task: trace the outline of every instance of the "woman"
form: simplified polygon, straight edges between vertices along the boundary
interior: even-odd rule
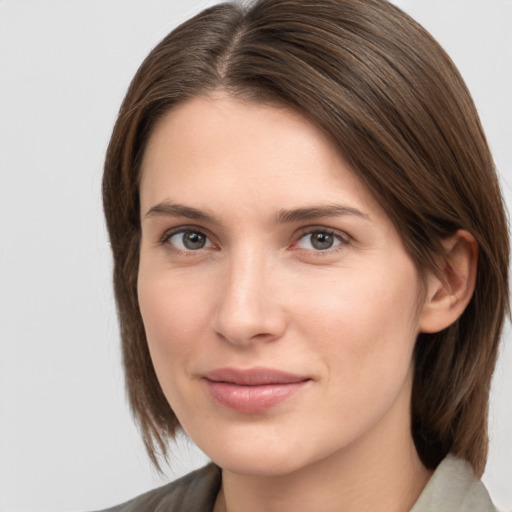
[[[508,238],[505,214],[493,164],[473,103],[454,65],[431,36],[397,8],[381,0],[260,0],[247,7],[227,3],[208,9],[177,28],[154,49],[137,72],[121,108],[107,154],[104,178],[104,205],[114,258],[114,276],[130,402],[154,464],[167,455],[167,443],[181,427],[215,464],[112,510],[288,510],[482,511],[495,509],[479,479],[486,462],[488,393],[504,318],[508,308]]]

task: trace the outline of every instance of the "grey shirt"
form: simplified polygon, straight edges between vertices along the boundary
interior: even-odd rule
[[[420,496],[410,512],[497,512],[483,484],[475,477],[471,467],[467,462],[449,455],[439,465]],[[212,463],[200,469],[195,471],[171,483],[142,495],[124,504],[109,509],[102,512],[211,512],[213,508],[221,483],[221,470]]]
[[[472,468],[468,462],[457,458],[449,454],[439,465],[410,512],[497,512],[484,485],[474,475]]]

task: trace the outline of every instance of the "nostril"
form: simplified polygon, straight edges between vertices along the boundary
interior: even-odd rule
[[[250,316],[234,315],[229,316],[220,314],[214,319],[213,329],[217,336],[223,341],[236,345],[245,345],[260,342],[269,342],[274,341],[281,337],[285,329],[285,324],[284,319],[279,318],[280,313],[277,310],[273,312],[252,312]]]

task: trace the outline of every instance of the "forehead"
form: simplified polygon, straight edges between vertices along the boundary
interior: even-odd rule
[[[142,170],[155,165],[157,158],[176,156],[186,156],[189,163],[199,162],[204,155],[212,156],[214,152],[226,162],[243,156],[246,164],[240,171],[247,168],[247,157],[268,156],[267,160],[279,151],[283,154],[288,152],[289,158],[296,154],[297,146],[301,146],[312,155],[322,158],[323,162],[340,158],[334,145],[324,133],[297,111],[285,106],[270,105],[237,99],[220,92],[195,97],[170,110],[156,123],[147,145],[142,165]],[[293,148],[294,154],[288,151]]]
[[[141,168],[141,202],[144,209],[160,201],[169,199],[193,202],[195,207],[210,208],[214,205],[227,208],[227,203],[256,210],[271,203],[282,208],[294,208],[300,203],[337,202],[358,203],[356,207],[378,208],[367,189],[343,160],[333,142],[320,129],[298,112],[288,108],[244,102],[219,93],[212,96],[195,97],[167,113],[156,125],[147,145]]]

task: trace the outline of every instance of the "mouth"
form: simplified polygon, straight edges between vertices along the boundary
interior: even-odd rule
[[[253,368],[244,370],[233,368],[222,368],[207,373],[202,377],[210,394],[221,406],[243,413],[252,413],[263,412],[276,406],[290,398],[302,389],[311,379],[306,377],[268,368]]]

